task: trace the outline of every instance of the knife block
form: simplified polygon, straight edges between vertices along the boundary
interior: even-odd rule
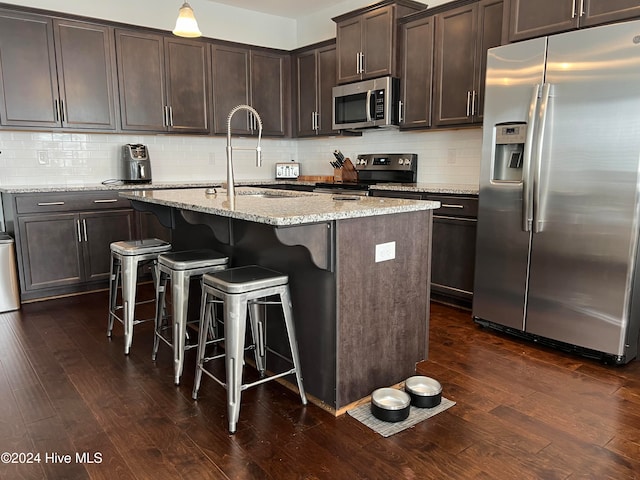
[[[349,158],[345,158],[342,168],[334,168],[334,182],[339,183],[358,183],[358,174],[353,164]]]

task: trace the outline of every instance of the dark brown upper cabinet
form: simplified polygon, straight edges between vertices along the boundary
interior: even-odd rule
[[[290,64],[289,55],[266,50],[216,44],[212,46],[213,96],[213,118],[214,134],[227,134],[227,121],[230,111],[238,105],[247,104],[256,109],[263,123],[263,136],[285,136],[290,130],[288,126],[290,86],[289,80]],[[231,133],[248,135],[257,134],[258,126],[250,112],[242,111],[232,117]]]
[[[116,29],[116,44],[122,130],[191,133],[209,133],[208,60],[208,44],[201,42],[137,31]]]
[[[323,135],[335,135],[340,133],[332,129],[332,89],[336,84],[336,47],[335,42],[330,42],[330,44],[316,47],[297,52],[294,56],[295,74],[295,91],[296,137]]]
[[[434,42],[434,30],[435,16],[429,16],[400,24],[400,37],[402,65],[401,71],[400,129],[423,128],[431,127],[432,107],[432,97]]]
[[[112,130],[116,128],[115,91],[113,32],[110,27],[89,23],[48,18],[44,16],[0,10],[0,125],[16,127],[34,127]]]
[[[510,0],[510,14],[509,41],[517,41],[556,33],[583,27],[587,27],[607,23],[622,21],[640,17],[640,3],[636,0]]]
[[[481,0],[478,2],[460,6],[436,15],[435,46],[434,125],[441,126],[478,124],[482,122],[484,83],[486,64],[486,53],[488,49],[502,44],[505,37],[503,0]]]
[[[397,76],[398,72],[396,48],[396,41],[397,33],[396,22],[399,17],[427,8],[427,4],[405,0],[387,0],[332,18],[336,23],[337,49],[337,83],[342,84],[364,79],[390,75]]]

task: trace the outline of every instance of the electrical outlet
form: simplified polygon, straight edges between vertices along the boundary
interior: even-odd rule
[[[50,161],[49,159],[48,152],[46,151],[37,151],[38,164],[43,165],[50,165]]]
[[[375,245],[375,261],[376,263],[395,259],[396,247],[396,242],[395,241],[391,242],[384,243]]]

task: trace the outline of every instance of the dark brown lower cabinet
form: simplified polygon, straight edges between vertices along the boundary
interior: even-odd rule
[[[72,213],[25,215],[18,218],[22,272],[22,288],[23,300],[40,296],[38,292],[61,287],[87,284],[88,282],[108,280],[110,267],[110,243],[134,238],[133,210],[127,209],[108,211]]]
[[[146,233],[139,229],[136,220],[136,212],[132,209],[129,201],[119,197],[118,191],[94,191],[90,192],[50,192],[46,193],[2,194],[4,214],[8,233],[15,238],[21,297],[22,302],[43,298],[74,293],[107,287],[110,270],[110,244],[117,241],[134,239]]]

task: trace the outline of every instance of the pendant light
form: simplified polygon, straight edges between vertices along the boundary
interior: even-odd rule
[[[187,1],[185,1],[179,10],[179,15],[177,19],[175,27],[172,33],[177,36],[191,38],[199,37],[203,34],[199,29],[193,10]]]

